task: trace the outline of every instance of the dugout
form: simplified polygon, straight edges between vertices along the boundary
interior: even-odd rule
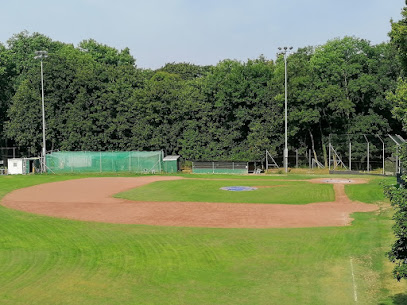
[[[205,174],[248,174],[248,162],[235,162],[213,161],[192,161],[192,173]]]
[[[14,158],[8,159],[8,164],[7,173],[10,175],[22,174],[23,175],[36,172],[39,171],[40,163],[40,158],[36,157],[37,158]]]
[[[180,169],[180,164],[179,159],[180,161],[180,156],[178,155],[170,155],[163,158],[163,168],[164,172],[169,173],[175,173],[179,171]]]

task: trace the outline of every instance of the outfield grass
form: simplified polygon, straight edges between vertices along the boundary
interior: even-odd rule
[[[195,202],[214,202],[237,203],[264,203],[271,204],[275,203],[286,204],[305,204],[315,202],[321,202],[334,201],[335,197],[332,184],[314,184],[304,181],[277,181],[270,179],[247,179],[243,178],[237,179],[229,179],[225,178],[222,180],[198,180],[194,179],[170,181],[162,181],[156,182],[115,195],[115,197],[131,200],[148,201],[172,201]],[[249,186],[260,187],[254,191],[234,192],[222,190],[219,188],[229,186]]]
[[[163,227],[109,224],[73,221],[34,215],[0,207],[0,304],[205,304],[389,304],[405,304],[407,286],[392,279],[390,274],[391,268],[384,255],[391,243],[391,211],[385,203],[379,213],[355,213],[353,226],[339,227],[292,229],[219,229]],[[39,183],[83,177],[77,176],[52,176],[0,177],[0,196],[14,189]],[[353,262],[358,301],[354,302],[354,294],[350,258]],[[364,190],[352,189],[353,194],[357,199],[363,197]],[[380,186],[374,182],[370,189],[379,192]]]
[[[373,203],[377,201],[381,201],[385,200],[385,198],[381,184],[386,183],[395,183],[395,178],[393,179],[389,178],[385,179],[379,177],[379,178],[375,177],[370,180],[370,183],[366,184],[345,185],[345,189],[346,193],[351,200],[364,202],[367,203]]]

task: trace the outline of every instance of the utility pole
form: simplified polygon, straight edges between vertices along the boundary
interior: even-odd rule
[[[288,173],[288,138],[287,117],[287,58],[293,48],[294,47],[280,47],[277,49],[281,52],[278,54],[282,54],[284,56],[285,72],[285,139],[284,158],[284,164],[285,172]]]
[[[40,59],[41,63],[41,79],[42,99],[42,112],[43,138],[42,150],[41,163],[41,169],[44,174],[46,171],[46,148],[45,129],[46,127],[45,122],[45,114],[44,93],[44,89],[43,68],[43,59],[48,57],[48,55],[47,51],[36,51],[35,54],[36,54],[35,59]]]

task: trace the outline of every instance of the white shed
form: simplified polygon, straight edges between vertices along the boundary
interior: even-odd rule
[[[27,172],[26,163],[27,163],[25,159],[23,158],[14,158],[12,159],[8,159],[8,174],[12,175],[19,174],[26,174]]]

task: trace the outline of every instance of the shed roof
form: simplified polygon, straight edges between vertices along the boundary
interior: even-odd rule
[[[172,161],[177,160],[181,157],[178,155],[170,155],[165,157],[164,156],[163,161]]]

